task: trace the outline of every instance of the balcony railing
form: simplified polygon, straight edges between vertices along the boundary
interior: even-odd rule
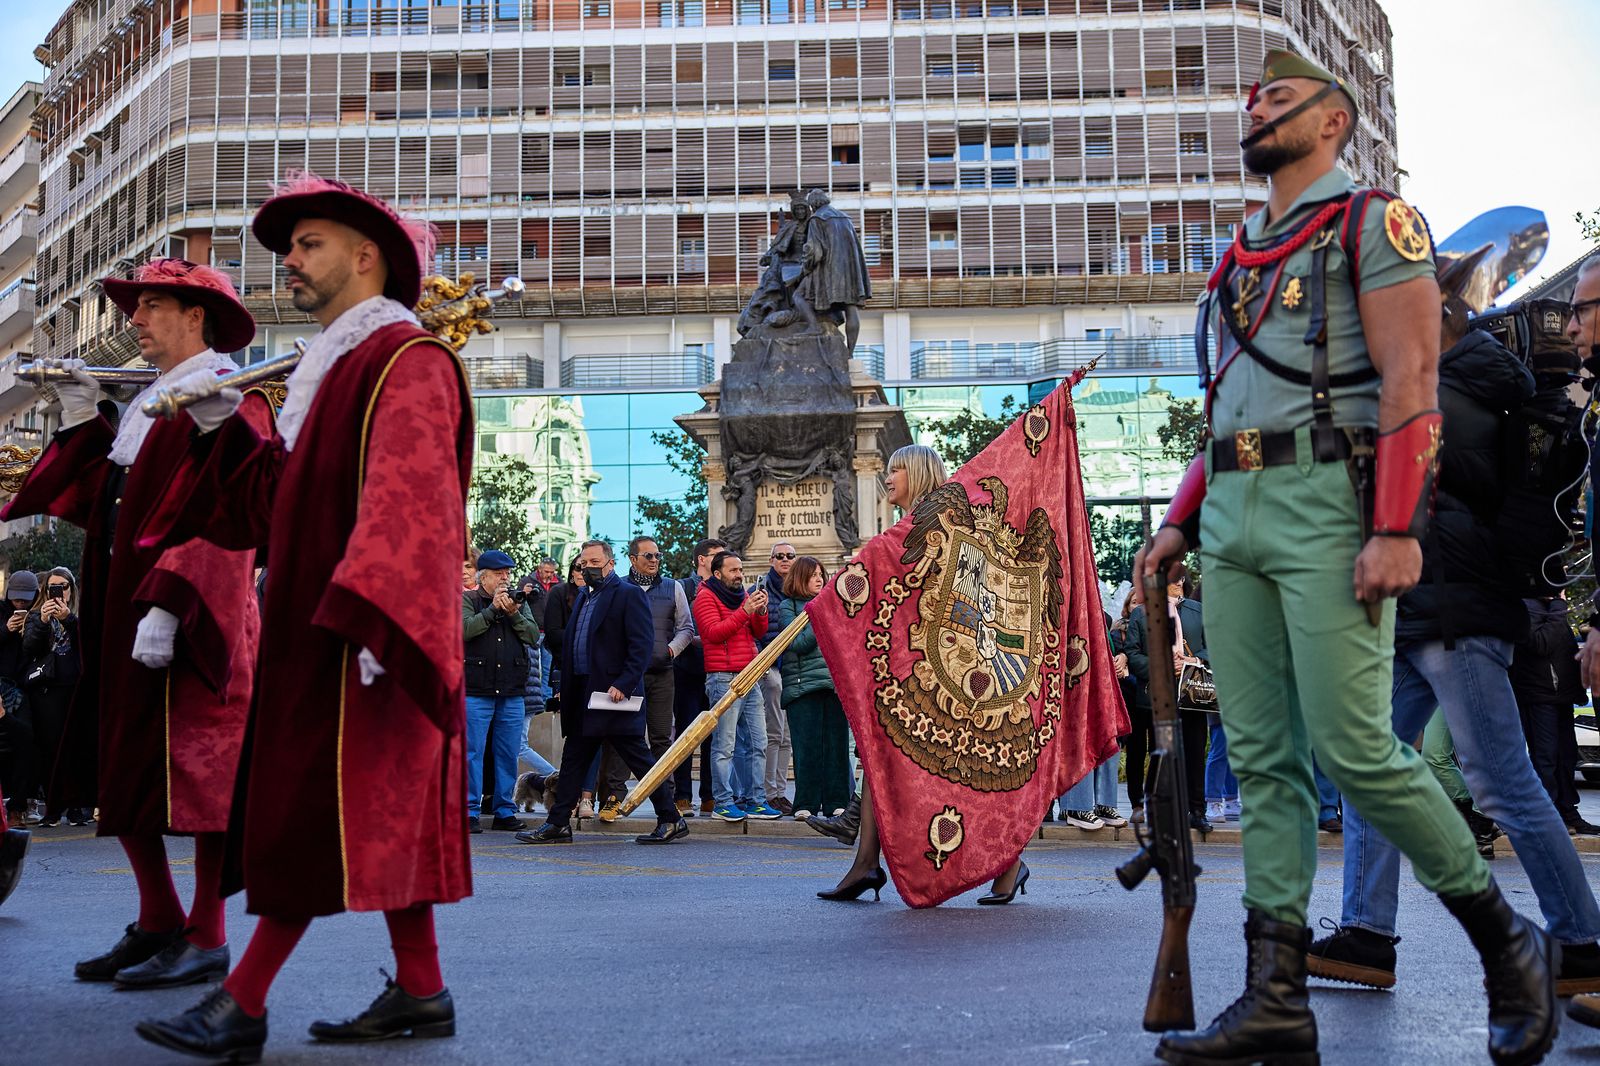
[[[1064,376],[1098,358],[1098,373],[1189,373],[1195,369],[1193,335],[1088,340],[1056,340],[1034,343],[1003,343],[960,345],[915,345],[911,357],[911,377],[916,380],[961,379],[1040,379]]]
[[[535,389],[544,387],[543,363],[536,363],[527,355],[513,356],[470,356],[462,358],[472,390]]]
[[[636,354],[586,354],[564,356],[561,362],[560,383],[563,388],[621,388],[692,389],[711,382],[715,376],[714,359],[710,344],[702,350],[690,350],[668,353]]]

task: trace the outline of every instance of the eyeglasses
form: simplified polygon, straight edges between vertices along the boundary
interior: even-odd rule
[[[1568,312],[1568,318],[1575,318],[1579,316],[1583,310],[1591,307],[1600,306],[1600,298],[1595,298],[1587,300],[1575,302],[1569,305]]]
[[[663,554],[658,552],[653,553],[639,553],[635,557],[645,561],[656,561],[663,558]]]
[[[787,561],[794,560],[798,556],[794,553],[779,553],[775,552],[770,555],[770,559],[777,561]]]

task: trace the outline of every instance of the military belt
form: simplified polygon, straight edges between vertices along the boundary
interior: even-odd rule
[[[1247,429],[1210,442],[1212,472],[1255,471],[1272,466],[1295,464],[1301,461],[1297,431],[1263,432],[1256,429]],[[1358,446],[1371,447],[1376,435],[1370,427],[1326,427],[1314,426],[1309,429],[1312,461],[1321,463],[1349,460]]]

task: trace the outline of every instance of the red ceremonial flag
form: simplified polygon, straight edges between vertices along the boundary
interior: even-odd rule
[[[871,791],[882,846],[898,892],[913,907],[933,906],[995,878],[1010,867],[1037,832],[1051,801],[1117,751],[1116,737],[1129,727],[1112,664],[1087,523],[1070,391],[1082,372],[1025,413],[894,527],[871,540],[808,606],[813,628],[852,728]]]

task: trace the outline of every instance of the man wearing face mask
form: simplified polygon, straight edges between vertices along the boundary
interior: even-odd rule
[[[1437,392],[1441,304],[1427,225],[1412,207],[1384,193],[1360,188],[1336,164],[1355,134],[1359,108],[1348,86],[1332,73],[1291,52],[1269,51],[1247,105],[1252,130],[1242,143],[1246,169],[1269,176],[1269,201],[1245,222],[1211,278],[1196,325],[1209,440],[1182,480],[1158,534],[1136,559],[1136,575],[1171,574],[1198,545],[1206,581],[1206,635],[1219,703],[1226,713],[1230,761],[1240,782],[1248,964],[1243,995],[1200,1032],[1165,1034],[1156,1054],[1177,1066],[1259,1061],[1317,1062],[1317,1028],[1307,993],[1307,906],[1316,863],[1316,794],[1310,753],[1351,804],[1411,861],[1416,876],[1462,924],[1485,966],[1490,1056],[1498,1063],[1535,1063],[1553,1043],[1559,947],[1547,933],[1512,909],[1474,848],[1472,834],[1416,752],[1392,730],[1395,598],[1418,583],[1442,431]],[[1207,336],[1218,338],[1215,364]]]
[[[565,741],[555,801],[543,826],[515,834],[518,841],[538,845],[572,843],[573,835],[569,822],[587,772],[603,743],[608,743],[632,772],[642,777],[655,763],[645,740],[646,712],[642,698],[655,638],[651,608],[645,592],[636,584],[622,580],[616,573],[613,549],[606,541],[592,540],[583,543],[579,558],[585,589],[578,597],[560,649],[561,725]],[[658,825],[653,832],[635,838],[638,844],[667,844],[690,831],[676,810],[670,777],[650,797]]]

